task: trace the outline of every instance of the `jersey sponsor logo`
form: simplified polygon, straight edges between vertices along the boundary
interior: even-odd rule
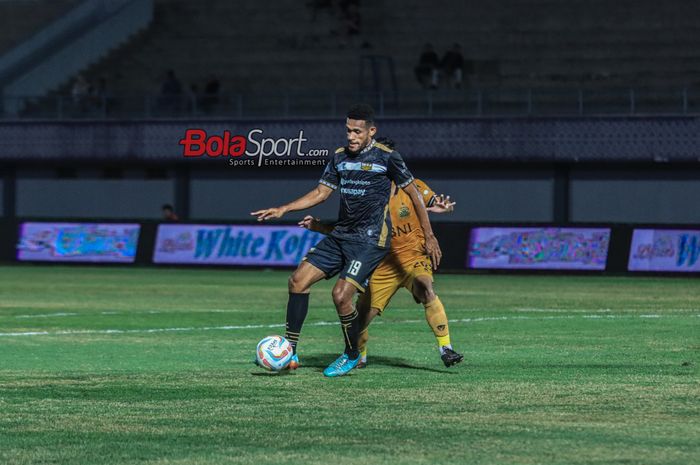
[[[372,183],[370,181],[362,180],[358,180],[348,179],[342,178],[340,183],[342,187],[343,186],[347,184],[358,185],[364,186],[369,185]]]
[[[427,271],[431,271],[433,269],[432,268],[431,264],[426,262],[422,260],[418,261],[419,262],[414,263],[414,268],[422,268]]]
[[[380,165],[375,163],[359,162],[342,162],[337,165],[338,171],[365,171],[370,172],[385,173],[387,170],[386,166]]]
[[[351,195],[356,196],[364,196],[366,193],[366,189],[359,189],[341,188],[340,190],[341,194]]]
[[[399,237],[402,235],[406,235],[412,232],[412,227],[410,223],[408,223],[402,226],[393,226],[392,229],[392,237]]]

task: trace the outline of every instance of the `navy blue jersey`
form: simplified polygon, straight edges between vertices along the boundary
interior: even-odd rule
[[[319,182],[324,185],[340,192],[340,202],[339,217],[331,235],[339,239],[375,244],[380,247],[388,247],[391,236],[391,218],[388,214],[388,204],[392,181],[401,188],[410,184],[414,179],[404,163],[401,154],[373,141],[370,145],[357,154],[352,154],[344,148],[338,149],[329,162]]]

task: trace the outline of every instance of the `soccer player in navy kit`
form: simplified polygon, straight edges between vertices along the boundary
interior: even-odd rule
[[[328,279],[339,273],[339,279],[331,292],[340,320],[345,342],[345,352],[323,371],[329,377],[342,376],[354,368],[359,361],[358,340],[362,325],[353,304],[356,291],[364,292],[369,276],[388,253],[391,239],[391,219],[388,213],[388,203],[392,181],[410,196],[425,236],[426,253],[431,258],[433,267],[437,269],[441,256],[440,247],[432,231],[425,205],[410,173],[398,152],[374,141],[376,130],[373,108],[361,104],[351,107],[346,120],[347,146],[338,149],[329,161],[317,187],[305,195],[283,206],[251,212],[260,221],[279,218],[288,212],[308,209],[325,201],[334,190],[340,190],[340,205],[339,218],[332,233],[312,248],[289,279],[286,337],[294,346],[294,356],[290,368],[297,368],[299,361],[295,348],[308,310],[310,286],[324,278]]]

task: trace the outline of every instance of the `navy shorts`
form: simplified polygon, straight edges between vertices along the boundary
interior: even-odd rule
[[[389,252],[389,248],[381,248],[375,245],[338,239],[331,236],[327,236],[308,252],[304,260],[315,266],[326,274],[326,280],[340,273],[339,277],[351,283],[363,293],[366,288],[371,274]]]

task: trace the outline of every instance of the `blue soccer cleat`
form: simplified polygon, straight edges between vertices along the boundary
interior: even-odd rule
[[[347,354],[343,354],[339,357],[324,370],[323,374],[327,377],[335,377],[342,376],[346,374],[354,368],[355,368],[360,360],[360,355],[355,359],[350,359]]]
[[[300,366],[300,362],[297,354],[294,354],[291,359],[287,367],[286,368],[291,371],[296,370]]]

